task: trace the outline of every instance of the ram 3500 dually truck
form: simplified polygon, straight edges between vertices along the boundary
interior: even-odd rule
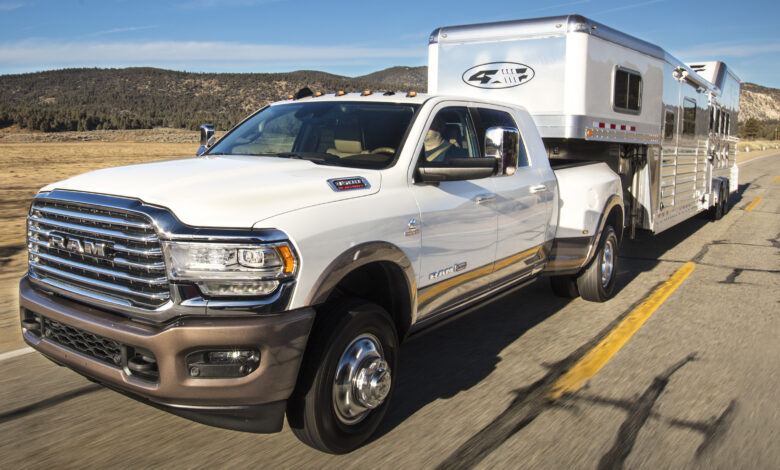
[[[158,407],[207,424],[255,432],[279,432],[286,412],[292,431],[308,445],[330,452],[350,452],[371,435],[384,415],[399,373],[399,346],[410,333],[507,288],[550,274],[557,293],[601,302],[612,295],[624,217],[620,178],[604,163],[567,161],[554,171],[533,120],[523,108],[489,101],[410,93],[368,93],[304,94],[260,109],[216,142],[206,129],[200,157],[98,170],[46,186],[33,200],[28,217],[29,272],[20,283],[21,322],[25,341],[50,359],[104,385]]]

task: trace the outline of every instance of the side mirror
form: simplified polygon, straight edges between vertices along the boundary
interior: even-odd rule
[[[197,151],[196,155],[199,156],[205,153],[215,143],[214,128],[214,124],[202,124],[200,127],[200,146]]]
[[[487,129],[485,136],[485,148],[486,158],[494,158],[498,161],[496,174],[510,176],[516,172],[518,165],[520,136],[518,129],[509,127],[492,127]]]

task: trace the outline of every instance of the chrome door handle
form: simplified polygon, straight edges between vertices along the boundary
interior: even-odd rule
[[[496,198],[495,194],[483,194],[475,197],[475,203],[478,205],[485,204],[493,202]]]
[[[543,185],[535,185],[530,187],[528,191],[532,194],[535,194],[541,192],[548,190],[547,189],[546,185],[541,184]]]

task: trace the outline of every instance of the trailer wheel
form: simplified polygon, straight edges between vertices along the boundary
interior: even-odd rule
[[[385,310],[375,304],[357,299],[343,299],[318,311],[313,332],[305,354],[296,390],[288,401],[287,418],[293,433],[305,444],[322,451],[336,454],[347,453],[359,447],[374,433],[387,410],[397,377],[399,342],[393,322]]]
[[[725,182],[724,187],[724,191],[723,204],[722,213],[724,216],[729,212],[730,208],[729,204],[730,194],[730,184],[728,179],[726,179]]]
[[[589,264],[577,279],[577,287],[582,298],[590,301],[603,302],[611,298],[614,292],[618,261],[618,240],[615,231],[611,226],[607,225],[603,230],[596,254]]]
[[[718,198],[718,202],[710,207],[708,210],[708,216],[711,220],[716,221],[722,218],[724,214],[724,186],[722,183],[719,187]]]
[[[551,276],[550,281],[551,287],[556,296],[567,298],[576,298],[580,296],[577,284],[577,278],[574,276]]]

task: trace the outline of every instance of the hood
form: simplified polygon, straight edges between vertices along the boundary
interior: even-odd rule
[[[46,186],[43,191],[58,189],[87,192],[140,199],[146,203],[165,207],[171,210],[179,220],[188,225],[202,227],[219,227],[248,228],[269,217],[315,205],[369,195],[379,191],[381,180],[380,171],[320,165],[304,160],[263,157],[231,156],[214,156],[149,163],[97,170]],[[346,178],[360,176],[369,182],[370,188],[335,191],[327,181],[334,178]]]

